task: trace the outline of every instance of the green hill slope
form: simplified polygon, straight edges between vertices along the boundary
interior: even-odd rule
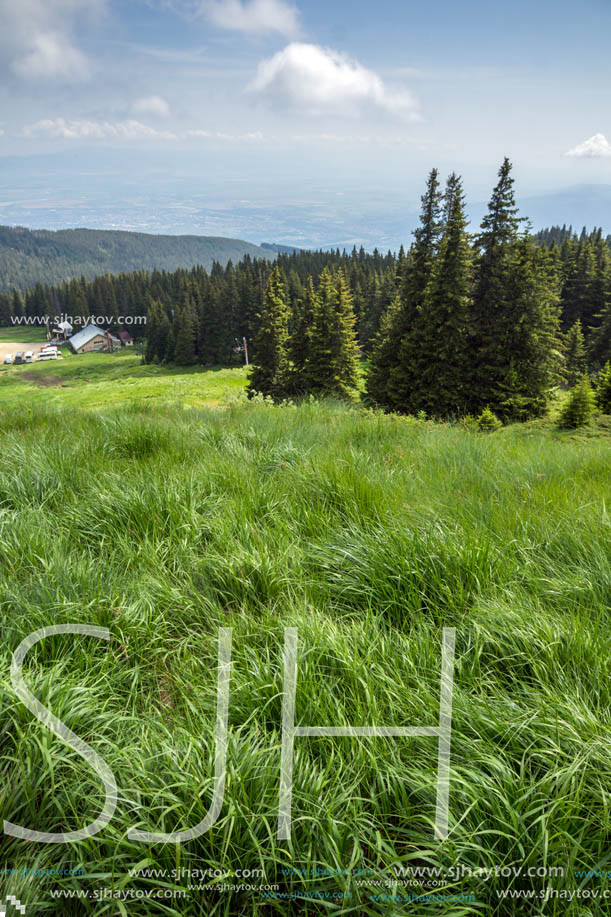
[[[55,283],[84,274],[88,279],[100,274],[145,269],[164,268],[169,270],[201,264],[209,269],[215,260],[225,265],[229,260],[238,261],[247,254],[256,257],[270,257],[270,253],[255,245],[241,240],[218,237],[156,235],[123,231],[76,229],[54,231],[25,229],[0,226],[0,291],[16,287],[27,288],[38,282]]]

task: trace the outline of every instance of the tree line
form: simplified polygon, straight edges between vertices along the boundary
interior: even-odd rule
[[[243,357],[236,348],[245,337],[253,355],[256,348],[255,338],[267,283],[274,264],[279,267],[292,313],[297,312],[309,277],[313,276],[318,282],[325,268],[341,268],[350,288],[357,316],[357,332],[361,347],[366,351],[370,348],[382,315],[396,292],[397,267],[405,255],[371,253],[355,249],[350,254],[338,251],[308,251],[279,254],[274,261],[247,256],[235,265],[230,261],[225,267],[216,261],[209,272],[201,266],[169,272],[163,271],[106,274],[90,280],[81,277],[56,285],[36,284],[24,294],[18,289],[0,295],[0,326],[8,326],[16,317],[39,318],[45,316],[95,317],[110,325],[128,317],[146,315],[146,325],[129,325],[130,332],[137,340],[146,338],[146,356],[151,362],[212,365],[243,362]]]

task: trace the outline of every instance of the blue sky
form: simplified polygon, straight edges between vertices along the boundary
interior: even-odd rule
[[[333,193],[355,207],[374,198],[391,209],[398,195],[415,204],[430,166],[462,172],[471,197],[486,198],[503,155],[513,158],[520,192],[530,195],[580,184],[611,184],[611,3],[607,0],[515,0],[510,4],[471,0],[424,3],[360,0],[293,2],[279,0],[0,0],[0,157],[5,157],[0,191],[5,199],[13,177],[25,195],[29,177],[40,188],[41,156],[50,163],[44,191],[54,199],[70,190],[63,181],[53,184],[52,173],[73,175],[91,214],[85,176],[95,174],[95,200],[103,201],[105,165],[120,163],[122,182],[148,193],[157,184],[167,201],[178,184],[185,195],[189,178],[217,209],[227,200],[251,199],[256,186],[256,206],[281,207],[300,189],[307,200],[331,205]],[[107,182],[107,196],[118,195],[117,168]],[[0,219],[9,219],[0,200]]]

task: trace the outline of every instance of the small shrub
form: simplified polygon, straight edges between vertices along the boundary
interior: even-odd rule
[[[584,375],[579,383],[571,391],[567,401],[561,412],[558,425],[563,428],[576,428],[589,424],[595,415],[596,409],[596,401],[588,376]]]
[[[477,418],[470,414],[459,417],[458,424],[462,427],[472,432],[478,432],[479,430],[478,422]]]
[[[597,380],[595,397],[597,405],[601,412],[605,414],[611,414],[611,363],[608,361],[600,372]]]
[[[477,418],[477,427],[480,432],[494,432],[502,427],[502,423],[492,411],[489,407],[486,407]]]

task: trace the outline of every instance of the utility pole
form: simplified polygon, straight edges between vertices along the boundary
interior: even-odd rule
[[[249,367],[248,347],[246,337],[243,337],[243,343],[245,358],[245,365]]]

